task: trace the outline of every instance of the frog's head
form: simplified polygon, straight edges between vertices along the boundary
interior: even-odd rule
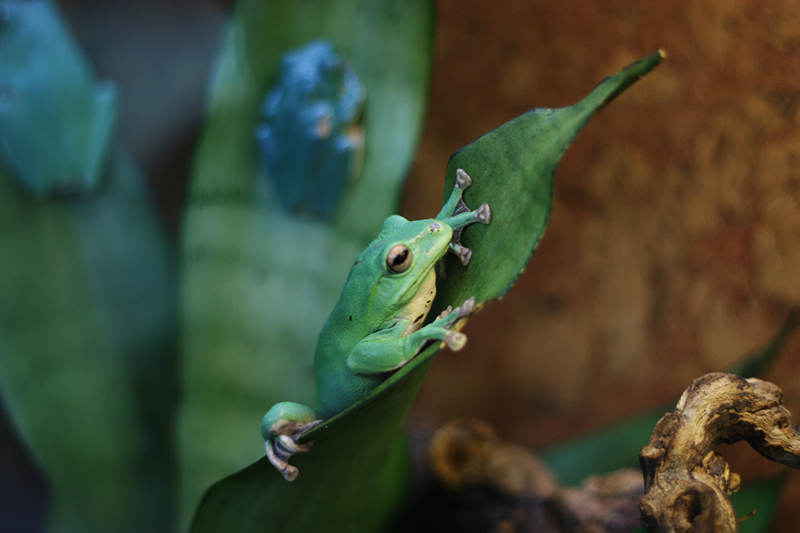
[[[356,279],[368,282],[371,286],[373,309],[383,308],[391,311],[405,306],[416,297],[423,284],[431,285],[435,278],[434,267],[447,251],[453,234],[452,228],[446,223],[433,219],[410,221],[395,214],[385,221],[377,238],[359,257],[351,275],[356,273]]]

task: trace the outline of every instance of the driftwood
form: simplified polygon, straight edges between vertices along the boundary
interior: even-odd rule
[[[580,487],[561,488],[545,464],[528,449],[500,438],[487,423],[472,419],[450,421],[431,436],[419,436],[414,447],[420,465],[411,502],[393,529],[393,533],[423,532],[498,533],[628,533],[641,524],[637,505],[644,494],[641,471],[626,469],[607,475],[588,478]]]
[[[645,481],[645,495],[640,505],[642,516],[650,532],[711,532],[722,533],[738,531],[737,520],[728,496],[739,488],[739,476],[731,471],[725,460],[714,451],[717,444],[745,441],[765,457],[800,469],[800,434],[790,412],[782,406],[782,392],[776,385],[755,378],[747,379],[731,374],[711,373],[696,379],[683,394],[674,410],[666,414],[657,424],[649,444],[641,450],[640,459]]]
[[[649,442],[640,452],[642,471],[627,469],[586,479],[579,488],[561,487],[546,465],[525,447],[502,440],[486,422],[468,419],[452,421],[433,433],[417,434],[414,447],[418,466],[412,500],[393,527],[391,533],[474,533],[629,533],[645,523],[651,532],[727,533],[737,531],[737,520],[728,496],[738,488],[740,480],[714,448],[719,444],[745,440],[763,456],[800,469],[800,435],[789,411],[782,406],[782,391],[772,383],[754,379],[744,379],[732,374],[714,373],[697,378],[681,396],[676,408],[660,419]]]

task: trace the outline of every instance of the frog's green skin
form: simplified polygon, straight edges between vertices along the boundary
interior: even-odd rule
[[[280,402],[266,414],[261,425],[269,459],[288,481],[295,478],[298,470],[286,462],[293,453],[307,451],[310,446],[297,444],[298,436],[320,422],[348,407],[384,381],[388,373],[406,364],[430,341],[442,341],[455,351],[463,347],[467,337],[451,328],[461,319],[468,316],[474,308],[474,299],[470,298],[456,309],[448,309],[428,325],[423,325],[435,295],[435,266],[448,250],[457,253],[466,266],[472,253],[457,242],[463,227],[474,222],[490,223],[489,205],[483,204],[475,211],[470,211],[461,199],[462,192],[472,182],[464,170],[459,170],[454,191],[436,219],[411,221],[395,214],[385,221],[378,236],[357,258],[340,297],[320,335],[315,355],[315,371],[317,383],[317,409],[291,402]]]

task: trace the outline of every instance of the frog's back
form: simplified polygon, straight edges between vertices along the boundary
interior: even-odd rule
[[[384,377],[378,376],[365,376],[354,374],[347,366],[348,355],[356,344],[371,332],[359,322],[350,320],[349,312],[336,313],[341,310],[337,307],[320,334],[315,357],[315,371],[317,387],[317,408],[324,417],[332,416],[354,403],[383,381]]]

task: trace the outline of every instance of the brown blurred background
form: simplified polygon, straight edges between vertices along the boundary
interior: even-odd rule
[[[594,117],[566,154],[556,174],[554,207],[550,226],[526,271],[505,299],[488,307],[465,328],[470,341],[462,353],[442,352],[431,371],[414,408],[415,419],[437,425],[455,416],[480,416],[492,422],[505,437],[536,447],[619,420],[643,409],[672,401],[696,376],[726,368],[749,351],[763,346],[780,326],[790,307],[800,302],[800,5],[783,0],[731,2],[717,0],[642,2],[628,0],[550,2],[441,0],[438,45],[429,121],[404,199],[404,212],[411,217],[429,216],[440,205],[441,176],[449,154],[478,136],[532,107],[559,107],[575,103],[605,77],[661,47],[667,51],[667,61]],[[800,417],[800,335],[795,335],[767,377],[783,388],[789,408]],[[777,531],[796,531],[800,522],[800,473],[791,473]],[[725,451],[745,477],[781,470],[744,446]]]
[[[436,426],[457,416],[479,416],[494,424],[505,437],[537,448],[674,400],[695,376],[728,367],[747,352],[764,345],[782,323],[789,309],[800,304],[800,5],[787,0],[731,1],[711,0],[646,2],[625,0],[543,2],[524,0],[440,0],[436,58],[428,123],[403,201],[402,213],[411,218],[430,217],[441,204],[444,170],[450,153],[531,107],[559,107],[577,102],[603,78],[661,47],[669,54],[665,63],[595,116],[564,157],[556,176],[555,199],[550,227],[525,273],[504,300],[491,305],[468,324],[469,343],[462,353],[441,352],[413,409],[413,422]],[[192,152],[201,121],[205,84],[224,19],[225,2],[194,0],[120,2],[73,0],[61,3],[103,76],[120,81],[123,99],[121,138],[145,166],[169,220],[175,230]],[[767,377],[783,388],[789,408],[800,418],[800,334],[795,335]],[[796,531],[800,518],[800,472],[789,475],[776,531]],[[748,449],[737,446],[724,451],[746,478],[781,470]],[[10,455],[7,429],[2,434],[0,476],[18,476],[19,455]]]

